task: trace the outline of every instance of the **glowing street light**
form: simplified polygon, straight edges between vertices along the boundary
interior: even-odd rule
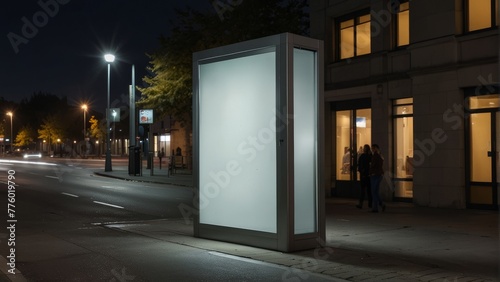
[[[83,133],[84,139],[85,141],[86,133],[86,112],[88,108],[86,104],[84,104],[80,107],[83,109],[84,118],[83,119]]]
[[[62,146],[61,142],[60,144],[61,140],[59,137],[57,140],[57,145],[59,148],[59,152],[61,158],[62,156]],[[57,153],[57,147],[54,153],[55,156]]]
[[[104,57],[106,62],[110,63],[114,62],[115,58],[115,56],[111,54],[108,54],[104,55]]]
[[[82,155],[84,159],[86,154],[87,148],[86,131],[86,113],[88,109],[88,106],[85,104],[84,103],[81,107],[83,110],[83,139],[84,145],[83,152],[81,152]]]
[[[112,171],[111,157],[110,146],[110,118],[109,114],[110,98],[110,64],[115,61],[115,56],[111,54],[107,54],[105,55],[104,56],[105,60],[108,64],[108,75],[107,94],[107,98],[106,119],[106,144],[105,165],[105,172]]]

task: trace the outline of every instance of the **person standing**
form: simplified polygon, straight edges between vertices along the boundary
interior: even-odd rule
[[[380,153],[380,147],[376,144],[372,144],[372,151],[373,153],[370,165],[370,180],[372,195],[372,212],[377,213],[379,205],[382,209],[382,211],[385,211],[385,205],[381,200],[379,192],[380,188],[380,184],[382,180],[384,172],[383,169],[383,164],[384,160]]]
[[[162,159],[165,155],[164,147],[163,149],[162,147],[160,152],[158,152],[159,162],[159,167],[161,171],[162,162]]]
[[[357,208],[362,209],[364,200],[366,193],[368,200],[368,207],[372,209],[372,198],[370,180],[370,163],[372,158],[371,147],[366,143],[363,147],[363,150],[359,157],[358,162],[358,170],[360,174],[360,178],[361,192],[358,205],[356,205]]]
[[[344,149],[344,155],[342,159],[342,174],[348,174],[350,173],[351,159],[351,152],[350,148],[346,147]]]

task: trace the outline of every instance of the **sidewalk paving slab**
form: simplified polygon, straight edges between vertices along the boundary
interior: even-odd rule
[[[192,223],[186,224],[185,220],[156,220],[139,223],[110,224],[106,226],[166,241],[190,246],[198,248],[290,267],[300,270],[328,275],[334,278],[354,281],[500,281],[498,268],[499,248],[499,212],[474,210],[451,210],[416,206],[409,203],[388,203],[387,211],[383,213],[373,214],[355,208],[356,201],[351,199],[326,198],[327,224],[327,245],[322,248],[292,253],[286,253],[194,237]],[[144,171],[142,176],[129,176],[125,169],[119,169],[112,172],[95,171],[98,175],[133,181],[151,182],[193,188],[192,175],[186,174],[168,175],[164,173],[151,176],[148,170]]]

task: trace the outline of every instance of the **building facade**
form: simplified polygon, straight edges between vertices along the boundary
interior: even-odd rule
[[[311,18],[311,37],[325,41],[325,101],[326,189],[332,196],[355,197],[359,194],[359,175],[356,170],[359,149],[365,144],[379,144],[385,159],[385,177],[382,188],[386,200],[410,201],[419,205],[437,207],[498,209],[500,172],[499,153],[500,148],[499,35],[499,0],[418,0],[408,1],[386,0],[310,0]]]
[[[163,156],[169,160],[172,158],[173,164],[177,167],[181,167],[191,169],[192,161],[191,151],[192,149],[192,135],[191,130],[187,129],[182,123],[171,116],[168,115],[154,122],[156,123],[150,125],[151,134],[153,139],[151,151],[154,152],[154,156],[158,157],[159,152],[163,152]]]

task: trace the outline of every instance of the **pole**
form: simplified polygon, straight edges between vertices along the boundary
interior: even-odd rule
[[[154,174],[154,150],[151,150],[153,141],[152,143],[153,136],[152,135],[150,126],[148,126],[148,163],[150,167],[150,175],[153,176]]]
[[[85,141],[86,135],[86,109],[84,109],[84,114],[83,127],[84,125],[83,130],[83,138],[84,136],[83,140]]]
[[[135,139],[136,135],[135,130],[135,65],[132,65],[132,80],[130,96],[130,128],[129,132],[131,145],[135,145]]]
[[[110,120],[109,116],[110,96],[110,63],[108,63],[108,75],[107,94],[107,98],[106,119],[106,145],[105,166],[105,172],[112,171],[111,159],[110,148]]]
[[[83,152],[81,152],[81,156],[82,155],[84,159],[86,154],[87,148],[86,131],[86,108],[84,108],[84,116],[83,125],[84,123],[83,132],[83,139],[84,145]],[[81,149],[81,146],[80,147]]]
[[[13,115],[11,112],[10,116],[11,122],[11,126],[10,131],[11,129],[11,134],[10,134],[11,136],[10,147],[11,153],[13,150],[13,145],[12,147],[13,143]]]
[[[132,68],[132,79],[131,83],[129,90],[129,174],[135,174],[139,172],[135,170],[135,165],[137,161],[134,156],[135,152],[136,142],[135,116],[135,66],[133,63]]]

